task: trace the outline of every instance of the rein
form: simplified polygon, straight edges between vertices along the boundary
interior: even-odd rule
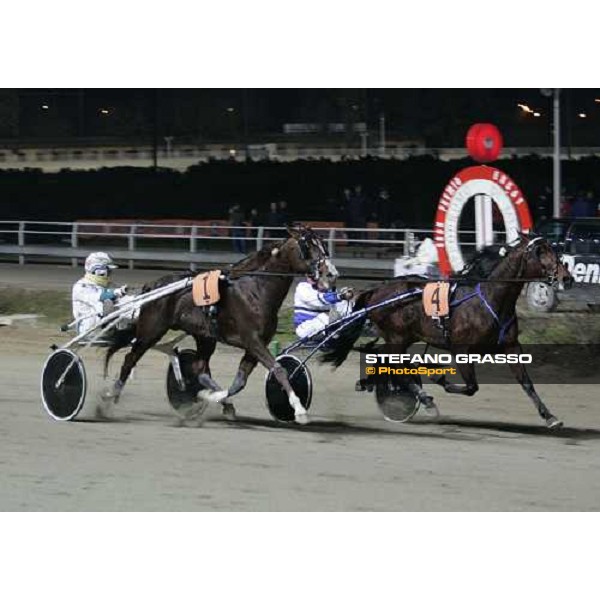
[[[486,279],[478,279],[466,277],[452,277],[446,278],[442,277],[434,279],[425,279],[396,277],[356,276],[340,274],[339,279],[348,279],[370,281],[399,281],[414,284],[421,284],[436,280],[454,283],[521,283],[548,282],[548,278],[518,278],[496,279],[492,280]],[[298,277],[304,276],[303,274],[290,272],[260,271],[246,271],[234,274],[235,279],[245,276],[249,276]],[[225,270],[223,274],[229,274]]]
[[[303,276],[303,274],[291,272],[260,271],[246,271],[238,273],[233,273],[232,271],[228,271],[224,270],[222,274],[231,279],[237,279],[248,276],[256,277],[254,276],[275,277],[288,277]]]

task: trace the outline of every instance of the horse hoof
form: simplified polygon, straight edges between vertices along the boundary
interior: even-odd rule
[[[118,398],[118,394],[113,387],[105,387],[100,394],[100,398],[102,402],[108,402],[112,403],[116,402]]]
[[[112,399],[107,399],[102,396],[100,400],[97,404],[95,413],[97,418],[101,420],[112,420],[114,417],[114,413],[115,405]]]
[[[549,429],[559,429],[563,427],[563,423],[562,421],[557,419],[556,417],[552,416],[546,420],[546,424]]]
[[[193,417],[183,416],[178,413],[177,418],[176,427],[194,427],[199,428],[204,425],[204,419],[200,417]]]
[[[221,390],[215,391],[207,389],[202,389],[197,394],[197,398],[204,401],[216,403],[221,402],[228,396],[228,390]]]
[[[222,408],[222,413],[226,420],[231,421],[235,421],[236,419],[236,411],[234,405],[231,403],[223,403]]]
[[[438,419],[440,416],[440,412],[432,397],[426,396],[420,400],[420,401],[424,408],[425,414],[429,417]]]
[[[432,405],[424,407],[425,413],[428,417],[434,418],[436,419],[440,417],[440,413],[439,410],[435,404]]]
[[[298,424],[303,425],[307,425],[310,423],[310,419],[308,414],[309,413],[305,412],[304,413],[296,414],[295,417],[295,422]]]
[[[181,406],[176,409],[179,417],[184,421],[191,421],[201,419],[208,407],[208,402],[204,400],[200,399],[195,402],[185,404]]]

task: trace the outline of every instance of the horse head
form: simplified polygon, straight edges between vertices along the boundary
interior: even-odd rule
[[[334,287],[339,273],[331,260],[320,236],[309,227],[299,224],[287,228],[290,238],[281,246],[282,257],[284,253],[291,269],[296,273],[306,275],[319,284],[320,289],[328,290]]]
[[[515,250],[521,254],[522,258],[522,271],[521,276],[525,278],[547,278],[549,284],[559,283],[562,287],[567,288],[571,287],[573,283],[573,279],[566,265],[562,263],[556,251],[545,238],[531,234],[520,233]]]

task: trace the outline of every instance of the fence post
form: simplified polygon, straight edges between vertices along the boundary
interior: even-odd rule
[[[197,226],[193,225],[191,228],[190,237],[190,241],[189,250],[191,254],[195,254],[197,250],[197,243],[196,239],[197,233]],[[195,262],[191,261],[190,264],[190,269],[195,271],[196,266]]]
[[[134,223],[130,228],[128,239],[128,248],[131,253],[135,250],[135,235],[137,227]],[[128,268],[133,270],[134,266],[134,261],[131,257],[128,262]]]
[[[412,255],[414,249],[414,245],[415,237],[413,231],[406,229],[404,237],[404,248],[403,257],[413,256]]]
[[[328,251],[330,258],[334,258],[334,248],[335,232],[335,228],[331,228],[329,231],[328,240]]]
[[[257,251],[261,250],[263,246],[264,236],[264,226],[259,226],[257,229],[256,249]]]
[[[78,232],[78,223],[74,222],[73,224],[72,222],[71,244],[72,249],[76,249],[78,246],[78,240],[77,236]],[[76,256],[71,257],[71,266],[76,268],[78,265],[78,260]]]
[[[20,220],[18,231],[18,246],[22,248],[25,246],[25,228],[26,222]],[[25,265],[25,256],[21,251],[19,254],[19,265]]]

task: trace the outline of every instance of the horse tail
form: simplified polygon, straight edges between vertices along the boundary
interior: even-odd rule
[[[341,328],[340,332],[328,343],[328,350],[323,353],[320,357],[320,362],[332,363],[335,368],[339,367],[345,360],[360,336],[367,318],[366,312],[346,326]],[[353,313],[365,308],[376,289],[364,291],[358,295],[353,308]]]

